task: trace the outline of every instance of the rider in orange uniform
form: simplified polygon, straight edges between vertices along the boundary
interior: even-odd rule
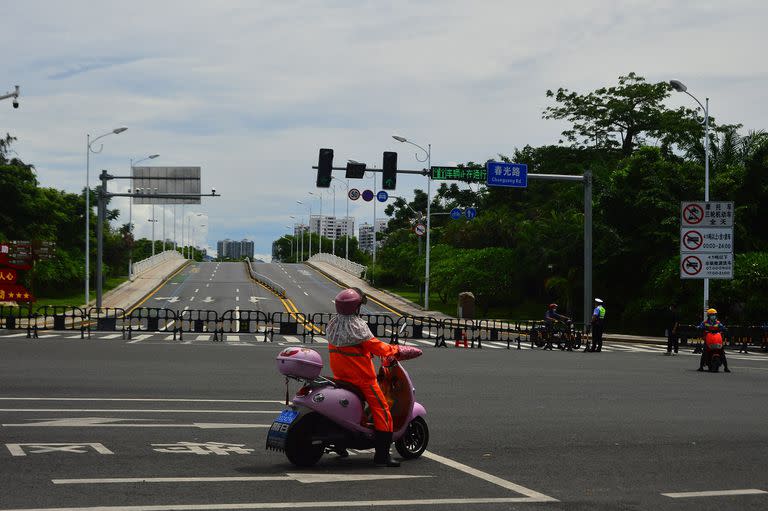
[[[703,371],[704,366],[711,356],[713,350],[718,350],[720,351],[725,373],[729,371],[721,334],[725,330],[725,326],[717,319],[717,312],[714,308],[707,309],[707,319],[698,326],[703,332],[705,346],[700,359],[700,366],[698,371]]]
[[[327,327],[326,332],[329,342],[330,365],[335,378],[353,384],[363,393],[372,413],[375,431],[375,451],[374,462],[379,466],[397,467],[400,463],[390,458],[389,450],[392,442],[393,424],[387,401],[377,382],[377,376],[373,361],[373,356],[386,357],[397,355],[399,350],[397,346],[390,345],[375,338],[364,320],[359,317],[360,308],[367,300],[363,292],[357,289],[346,289],[337,294],[334,301],[338,315],[331,319]]]

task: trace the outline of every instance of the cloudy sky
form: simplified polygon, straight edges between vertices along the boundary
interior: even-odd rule
[[[19,137],[15,149],[23,160],[35,164],[42,184],[77,192],[85,185],[86,133],[97,136],[124,125],[127,132],[105,138],[103,152],[91,156],[91,185],[99,168],[128,173],[130,159],[160,153],[153,165],[201,165],[204,191],[214,187],[223,195],[186,209],[200,225],[197,242],[214,247],[217,238],[254,239],[257,253],[269,254],[272,240],[288,232],[294,217],[308,214],[297,199],[319,211],[320,202],[307,194],[314,190],[314,171],[319,147],[334,147],[337,166],[353,159],[381,167],[382,151],[398,150],[400,168],[420,168],[411,148],[390,138],[396,132],[424,146],[432,144],[432,164],[483,160],[528,144],[556,143],[563,125],[541,119],[541,112],[549,104],[544,91],[562,86],[583,92],[615,83],[618,76],[633,71],[654,82],[677,78],[702,100],[710,96],[711,112],[720,122],[743,123],[746,129],[768,129],[768,71],[764,63],[768,4],[761,1],[406,1],[196,1],[166,0],[119,2],[25,0],[1,2],[3,55],[0,94],[19,83],[22,93],[18,111],[7,101],[0,102],[0,131]],[[133,212],[138,236],[149,235],[148,206],[135,206]],[[424,177],[399,177],[397,194],[409,196],[413,188],[425,188]],[[358,221],[372,220],[372,204],[356,201],[349,208]],[[336,213],[345,213],[344,186],[337,187]],[[686,95],[670,98],[670,106],[692,103]],[[323,202],[323,213],[332,211],[332,193]],[[352,185],[372,189],[372,179]],[[118,202],[127,222],[128,202]],[[166,229],[172,232],[170,209]]]

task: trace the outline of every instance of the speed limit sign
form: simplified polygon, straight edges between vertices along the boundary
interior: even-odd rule
[[[348,195],[349,199],[354,200],[352,201],[359,199],[361,195],[361,193],[358,189],[354,188],[353,188],[349,190]]]
[[[413,228],[414,232],[417,236],[421,236],[425,235],[426,231],[426,228],[424,224],[418,224]]]

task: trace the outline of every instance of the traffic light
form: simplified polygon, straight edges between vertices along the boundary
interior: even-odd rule
[[[351,161],[347,163],[346,172],[345,178],[350,179],[363,179],[366,169],[366,163],[352,162]]]
[[[326,188],[330,187],[332,172],[332,165],[334,152],[333,149],[321,148],[319,151],[319,158],[316,185],[318,187]]]
[[[393,190],[396,188],[397,170],[397,152],[383,152],[383,171],[382,188],[385,190]]]

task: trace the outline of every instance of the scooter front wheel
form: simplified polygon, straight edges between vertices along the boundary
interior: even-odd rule
[[[425,420],[421,417],[416,417],[409,423],[403,436],[395,442],[396,449],[402,458],[407,459],[414,459],[419,457],[426,450],[429,440],[429,429]]]
[[[286,437],[285,452],[286,456],[291,463],[299,467],[310,467],[315,465],[319,461],[323,454],[324,448],[323,444],[319,442],[313,442],[313,437],[322,419],[315,413],[311,413],[304,416],[294,425],[290,429]]]

